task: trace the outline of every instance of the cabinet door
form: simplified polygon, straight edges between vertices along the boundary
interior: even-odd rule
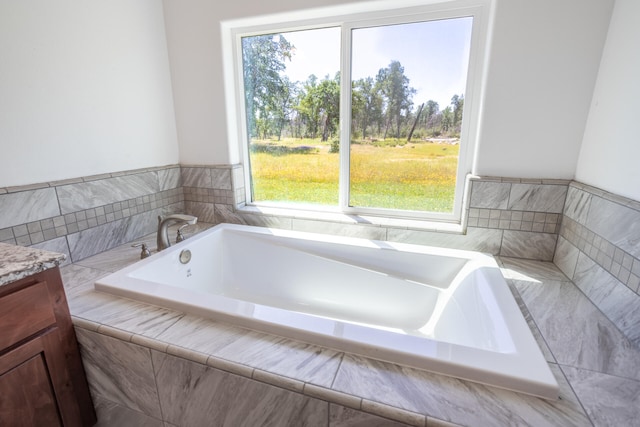
[[[12,293],[0,299],[0,351],[17,343],[55,324],[56,320],[50,300],[49,293],[46,282],[37,282],[32,285]]]
[[[0,425],[10,426],[60,426],[61,422],[50,380],[42,354],[38,354],[0,376]]]
[[[54,327],[48,329],[42,334],[24,343],[0,356],[0,426],[78,426],[82,425],[79,408],[74,401],[73,390],[63,354],[59,351],[60,337],[58,328]]]
[[[59,269],[55,267],[0,287],[0,427],[19,425],[56,426],[55,422],[42,422],[17,416],[24,405],[34,412],[49,413],[51,398],[56,403],[58,422],[68,427],[92,426],[96,419],[77,344]],[[22,396],[18,395],[22,384],[27,390]],[[7,420],[13,414],[16,419]],[[41,375],[44,369],[47,375]],[[47,377],[47,382],[41,379]],[[34,379],[32,384],[29,379]]]

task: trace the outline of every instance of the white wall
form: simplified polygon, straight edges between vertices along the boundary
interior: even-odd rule
[[[617,0],[613,13],[587,123],[576,172],[576,180],[627,197],[640,201],[640,131],[634,127],[639,123],[640,113],[640,27],[637,22],[640,15],[640,3],[636,0]]]
[[[475,174],[527,178],[546,178],[573,179],[583,132],[614,0],[499,0],[497,4],[492,47],[487,81],[485,104],[477,163]]]
[[[0,187],[28,184],[89,175],[177,163],[178,151],[162,5],[161,0],[118,0],[100,1],[52,0],[0,0]]]
[[[236,0],[225,2],[219,2],[211,0],[164,0],[167,40],[169,49],[180,153],[180,162],[184,164],[224,164],[237,161],[237,153],[230,153],[227,144],[227,121],[225,107],[220,22],[231,19],[341,4],[345,0],[281,0],[277,2],[270,2],[254,0]]]
[[[26,184],[180,162],[186,164],[220,164],[234,160],[228,151],[219,21],[256,15],[340,4],[344,0],[283,0],[277,3],[242,0],[222,3],[211,0],[114,0],[107,2],[80,2],[69,0],[0,0],[0,165],[0,187]],[[474,172],[485,175],[573,179],[613,0],[498,0],[478,158]],[[619,159],[597,163],[604,153],[597,152],[596,131],[619,129],[615,114],[604,115],[592,113],[578,170],[578,179],[629,195],[629,189],[619,188],[623,178],[601,178],[614,173]],[[603,66],[598,99],[621,79],[605,78],[607,67]],[[631,162],[633,148],[625,147],[624,161]],[[632,8],[634,0],[619,0],[626,9]],[[621,26],[621,31],[636,31],[631,23]],[[628,126],[624,137],[616,138],[617,143],[630,139]],[[606,55],[616,57],[617,49],[609,48]],[[634,98],[615,99],[616,105]],[[620,17],[631,20],[632,12]]]
[[[573,178],[592,92],[614,0],[497,0],[494,38],[492,43],[485,105],[478,157],[474,172],[483,175],[544,178]],[[219,24],[223,20],[318,6],[343,3],[335,0],[290,0],[277,3],[251,0],[237,0],[220,5],[210,0],[164,1],[180,149],[180,161],[185,164],[224,163],[234,160],[235,153],[230,153],[226,143],[227,137]]]

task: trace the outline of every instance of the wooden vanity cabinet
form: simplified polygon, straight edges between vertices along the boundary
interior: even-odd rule
[[[90,426],[97,422],[78,348],[59,270],[55,267],[0,287],[0,426]]]

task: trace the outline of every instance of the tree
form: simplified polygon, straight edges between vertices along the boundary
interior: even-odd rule
[[[366,138],[366,129],[369,123],[364,123],[366,120],[365,105],[366,101],[363,89],[358,86],[362,86],[363,79],[356,81],[352,81],[351,100],[351,130],[352,138],[356,137],[357,128],[359,124],[362,125],[362,138]]]
[[[319,81],[315,75],[311,75],[303,87],[303,95],[300,99],[300,103],[297,108],[306,124],[306,129],[305,136],[315,138],[320,134],[322,142],[326,141],[338,129],[339,115],[340,89],[340,76],[338,72],[332,80],[328,75],[323,80]]]
[[[459,96],[456,94],[451,98],[451,103],[453,106],[453,117],[452,121],[453,121],[452,125],[454,129],[456,129],[459,133],[460,129],[462,120],[462,115],[464,103],[464,96],[463,94]]]
[[[437,102],[432,100],[426,102],[424,117],[425,129],[434,128],[434,119],[439,111],[439,106]]]
[[[382,106],[383,102],[382,97],[372,77],[366,77],[353,82],[352,99],[352,118],[354,129],[358,122],[361,128],[363,139],[367,137],[367,128],[373,123],[380,123],[382,116]]]
[[[410,131],[407,137],[407,142],[410,142],[416,127],[419,121],[422,112],[424,107],[424,104],[425,103],[421,104],[419,108]]]
[[[317,96],[319,99],[321,117],[322,133],[321,141],[326,142],[330,136],[334,134],[338,128],[339,118],[340,90],[340,74],[336,73],[335,77],[331,79],[327,75],[317,88]]]
[[[442,111],[442,115],[441,126],[443,132],[447,132],[448,131],[452,128],[453,124],[453,113],[451,107],[452,106],[448,106]]]
[[[318,80],[316,76],[312,74],[303,85],[297,108],[305,128],[304,137],[314,138],[317,137],[319,117],[319,107],[315,93],[318,84]]]
[[[376,81],[385,100],[387,124],[387,128],[395,124],[396,128],[396,138],[400,138],[400,129],[404,119],[412,106],[412,95],[417,91],[409,86],[409,78],[404,75],[404,69],[398,60],[393,60],[387,68],[379,70]]]
[[[242,37],[242,51],[246,114],[248,132],[252,135],[258,135],[273,125],[271,117],[278,107],[278,98],[285,89],[285,84],[280,73],[286,69],[285,60],[291,58],[293,46],[280,34]],[[260,123],[261,131],[257,129],[258,119]]]
[[[273,94],[273,103],[275,108],[270,115],[274,123],[274,131],[279,142],[281,138],[283,129],[285,125],[289,120],[293,110],[293,102],[295,102],[296,92],[296,85],[290,81],[290,80],[287,76],[283,76],[281,90]]]

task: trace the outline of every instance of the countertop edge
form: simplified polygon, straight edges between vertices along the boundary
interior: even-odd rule
[[[6,285],[27,277],[58,266],[66,259],[66,255],[59,253],[47,251],[39,249],[0,243],[0,286]]]

